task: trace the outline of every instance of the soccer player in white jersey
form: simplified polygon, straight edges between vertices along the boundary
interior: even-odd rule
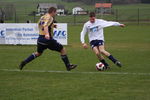
[[[105,66],[107,70],[109,67],[108,63],[105,61],[103,55],[107,57],[115,64],[120,67],[122,66],[122,64],[108,52],[105,50],[104,43],[104,39],[103,28],[111,26],[118,26],[122,27],[126,26],[124,24],[120,24],[119,22],[108,21],[101,19],[96,19],[96,16],[94,12],[91,12],[89,16],[89,21],[84,24],[83,29],[81,33],[80,39],[82,44],[83,48],[87,49],[88,47],[88,46],[85,42],[85,38],[84,40],[86,33],[88,33],[89,41],[92,49],[94,53],[95,53],[101,63],[102,62]]]

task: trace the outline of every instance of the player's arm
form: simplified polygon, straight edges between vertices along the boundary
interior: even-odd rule
[[[125,27],[127,25],[123,24],[118,25],[121,27]]]
[[[49,30],[48,31],[48,26],[45,26],[44,29],[45,37],[46,39],[50,39]]]
[[[45,21],[43,25],[44,29],[45,37],[46,39],[50,39],[51,37],[50,38],[49,28],[48,28],[51,23],[52,23],[53,19],[48,18],[46,19],[45,20]]]
[[[53,28],[57,28],[57,23],[56,25],[57,22],[54,18],[53,24]]]
[[[53,29],[54,28],[57,28],[57,24],[52,24]]]
[[[80,38],[83,48],[87,49],[88,47],[88,46],[85,42],[85,36],[87,32],[87,28],[85,23],[84,25],[81,33],[80,36]]]
[[[111,21],[101,20],[101,25],[103,28],[111,26],[116,26],[125,27],[125,25],[118,22]]]

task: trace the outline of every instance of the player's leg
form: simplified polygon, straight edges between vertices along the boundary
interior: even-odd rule
[[[36,58],[40,56],[41,56],[42,53],[37,52],[33,53],[23,61],[26,63],[29,63],[30,62]]]
[[[43,51],[47,48],[45,45],[37,44],[37,52],[33,53],[29,56],[23,61],[20,63],[19,68],[21,71],[25,65],[33,60],[38,57],[42,55]]]
[[[76,68],[74,67],[78,67],[76,66],[78,65],[70,64],[70,62],[67,55],[65,48],[59,43],[55,40],[51,40],[51,46],[50,44],[48,48],[51,50],[55,50],[54,51],[60,52],[61,58],[65,65],[68,71],[71,71],[69,70]]]
[[[102,62],[104,64],[106,68],[109,66],[107,62],[106,62],[104,58],[101,54],[98,47],[96,46],[92,48],[93,52],[95,53],[101,63]]]
[[[122,66],[120,62],[115,58],[108,52],[106,51],[104,45],[100,45],[102,46],[99,46],[99,49],[102,54],[106,56],[115,64],[120,67]]]
[[[65,48],[63,47],[60,52],[61,56],[61,58],[63,61],[68,71],[70,71],[70,70],[75,68],[76,67],[78,66],[74,64],[70,64],[70,62],[67,55]]]
[[[43,53],[34,52],[36,53],[33,53],[23,61],[20,63],[19,68],[21,71],[25,65],[33,60],[41,55]]]

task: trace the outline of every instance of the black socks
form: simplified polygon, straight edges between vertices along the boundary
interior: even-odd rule
[[[61,58],[66,66],[68,68],[70,64],[69,60],[67,56],[68,55],[61,55]]]
[[[116,63],[117,60],[111,55],[107,57],[114,63]]]
[[[102,62],[106,67],[109,66],[107,62],[103,59],[104,60],[100,60],[100,62]]]
[[[28,57],[28,58],[24,60],[25,63],[29,63],[30,62],[37,57],[34,53],[32,54]]]

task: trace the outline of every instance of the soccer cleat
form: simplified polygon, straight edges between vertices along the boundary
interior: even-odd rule
[[[123,67],[122,66],[121,62],[117,61],[116,62],[115,64],[119,67]]]
[[[26,64],[26,62],[22,61],[19,66],[19,68],[21,71]]]
[[[67,71],[69,71],[76,68],[78,66],[74,64],[70,64],[67,68]]]
[[[105,70],[110,70],[110,67],[109,66],[105,66]]]

